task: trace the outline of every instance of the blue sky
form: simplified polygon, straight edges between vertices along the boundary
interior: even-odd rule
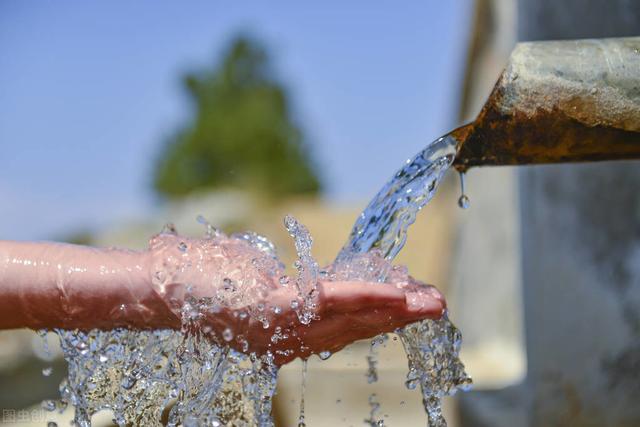
[[[49,239],[79,229],[101,227],[117,221],[143,217],[158,205],[150,184],[152,166],[164,137],[182,123],[190,111],[178,79],[186,71],[211,66],[232,35],[245,31],[261,39],[271,51],[279,78],[289,87],[299,123],[306,131],[331,199],[365,202],[404,161],[431,140],[456,125],[456,112],[465,54],[472,1],[468,0],[395,2],[352,1],[348,2],[254,1],[237,2],[113,1],[105,2],[0,0],[0,147],[3,161],[0,167],[0,239]]]

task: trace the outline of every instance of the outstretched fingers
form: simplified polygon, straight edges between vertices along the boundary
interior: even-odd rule
[[[328,314],[333,313],[341,313],[358,311],[365,307],[372,308],[391,306],[392,307],[400,307],[405,304],[405,292],[393,286],[377,283],[350,281],[345,282],[322,282],[320,295],[322,300],[321,308]]]
[[[445,305],[441,296],[434,288],[425,286],[400,289],[389,285],[358,282],[337,282],[335,283],[324,283],[321,291],[322,307],[320,318],[310,324],[296,328],[299,339],[306,344],[307,352],[298,356],[306,357],[310,353],[316,353],[322,351],[336,351],[354,341],[369,338],[382,333],[393,331],[408,324],[428,318],[436,319],[442,316]]]
[[[411,285],[405,288],[399,288],[390,284],[351,281],[347,282],[321,282],[321,307],[325,316],[338,313],[351,313],[363,310],[370,311],[381,309],[393,313],[395,317],[417,320],[424,318],[439,318],[446,305],[444,298],[435,287],[427,285]]]
[[[428,318],[436,319],[441,317],[446,305],[442,296],[434,287],[415,282],[405,283],[401,286],[392,284],[351,281],[342,282],[319,282],[316,303],[315,319],[308,324],[298,323],[297,311],[292,308],[291,301],[295,301],[301,307],[298,295],[292,289],[280,289],[273,292],[269,299],[269,306],[277,306],[285,308],[281,314],[273,318],[270,326],[265,330],[262,324],[255,328],[250,328],[254,334],[248,334],[249,342],[258,343],[267,330],[280,327],[282,332],[276,341],[271,340],[264,343],[264,348],[275,352],[276,364],[283,364],[297,357],[307,358],[310,354],[325,351],[334,352],[357,340],[370,338],[382,333],[393,331],[408,324]]]

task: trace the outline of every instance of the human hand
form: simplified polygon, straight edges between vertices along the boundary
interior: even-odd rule
[[[178,236],[163,236],[163,241],[155,247],[161,254],[162,266],[156,265],[156,271],[170,271],[171,278],[165,278],[160,290],[174,310],[180,310],[183,326],[198,331],[221,345],[226,345],[244,353],[272,354],[277,365],[282,365],[298,357],[307,358],[312,354],[337,351],[354,341],[375,336],[426,318],[438,319],[446,307],[445,300],[435,287],[421,283],[406,274],[392,275],[394,283],[374,283],[352,280],[320,280],[312,292],[311,299],[306,302],[294,280],[285,275],[281,265],[277,260],[239,240],[225,237],[215,242],[182,238]],[[301,310],[311,310],[311,322],[301,321]]]
[[[408,324],[427,318],[435,319],[440,318],[446,305],[444,299],[435,287],[413,281],[407,284],[387,284],[351,281],[347,282],[334,282],[326,281],[317,283],[318,294],[313,319],[309,324],[304,324],[298,320],[298,311],[291,306],[299,307],[304,303],[292,289],[277,289],[269,293],[259,304],[264,317],[242,316],[239,311],[230,310],[223,315],[219,313],[206,318],[205,323],[211,326],[211,334],[218,342],[225,343],[244,352],[255,352],[259,354],[271,352],[277,365],[282,365],[298,357],[305,359],[311,355],[323,352],[336,352],[352,342],[395,330]]]

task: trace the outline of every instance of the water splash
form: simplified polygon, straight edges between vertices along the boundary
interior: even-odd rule
[[[274,244],[266,237],[254,232],[242,232],[232,234],[231,237],[241,240],[245,241],[251,246],[261,251],[268,255],[274,259],[278,259],[276,248]]]
[[[429,320],[408,325],[399,332],[408,358],[409,370],[406,383],[407,388],[413,389],[420,385],[423,398],[423,403],[429,419],[429,426],[434,427],[446,426],[446,421],[442,415],[441,404],[441,399],[446,396],[455,394],[458,389],[467,390],[471,384],[471,380],[466,373],[463,365],[459,358],[459,354],[462,337],[458,329],[449,321],[446,312],[441,319],[433,321]]]
[[[205,232],[205,237],[211,239],[220,236],[220,234],[219,230],[210,223],[204,216],[200,215],[198,215],[196,219],[198,223],[199,223],[205,226],[206,231]],[[175,232],[175,227],[174,230]]]
[[[269,317],[281,313],[282,307],[268,307],[259,302],[270,289],[254,279],[261,275],[271,278],[273,286],[294,286],[299,298],[289,301],[303,326],[313,321],[318,296],[317,283],[319,277],[329,280],[406,281],[407,269],[390,263],[404,245],[408,228],[418,212],[433,196],[455,153],[454,140],[444,137],[436,141],[412,159],[385,185],[356,222],[349,240],[330,269],[320,271],[311,254],[312,240],[308,230],[291,216],[285,217],[285,227],[294,240],[298,258],[295,264],[297,275],[292,279],[285,275],[274,246],[269,240],[255,233],[243,233],[227,237],[200,216],[198,221],[206,226],[205,240],[195,249],[192,240],[180,237],[171,223],[150,241],[150,249],[164,253],[152,270],[152,286],[182,321],[182,330],[133,331],[128,329],[80,331],[56,330],[68,367],[68,378],[60,385],[61,401],[47,404],[47,409],[63,411],[70,402],[75,408],[74,424],[81,427],[90,426],[91,415],[103,410],[113,411],[115,424],[124,425],[143,425],[194,426],[199,425],[272,426],[271,409],[278,371],[271,351],[261,355],[250,352],[248,339],[228,328],[217,338],[202,320],[225,307],[248,309],[236,312],[240,319],[251,317],[261,322],[265,330],[273,330],[272,343],[285,338],[287,332],[269,324]],[[460,334],[445,316],[440,321],[427,321],[409,326],[400,332],[409,360],[408,387],[421,386],[430,426],[444,426],[439,399],[470,382],[458,357]],[[207,271],[215,295],[202,296],[187,278],[190,270]],[[380,404],[373,397],[369,424],[379,426],[385,424],[375,416]],[[304,390],[306,386],[306,361],[303,370],[303,392],[299,425],[304,426]],[[247,261],[241,266],[224,264],[237,255]],[[374,350],[369,365],[374,376],[377,361]],[[221,241],[229,243],[223,250]]]
[[[219,313],[222,308],[250,307],[237,315],[242,319],[251,316],[269,328],[268,319],[281,313],[282,307],[269,307],[257,302],[264,298],[269,287],[255,279],[262,277],[273,285],[292,282],[284,273],[284,267],[277,257],[275,247],[268,239],[255,233],[234,234],[230,238],[206,223],[205,239],[196,241],[179,236],[174,226],[168,224],[160,234],[150,240],[150,249],[160,254],[152,272],[152,284],[156,292],[169,302],[174,313],[180,316],[182,327],[179,331],[170,330],[136,331],[127,329],[79,331],[56,330],[68,367],[68,378],[60,385],[61,401],[44,401],[47,410],[63,410],[70,402],[75,408],[74,424],[81,427],[91,426],[91,415],[103,410],[112,411],[117,425],[218,426],[273,426],[271,412],[278,371],[271,351],[259,355],[250,351],[247,339],[229,328],[224,329],[220,337],[215,337],[206,323],[207,313]],[[296,263],[298,275],[294,280],[299,293],[301,319],[313,319],[306,311],[315,308],[314,303],[318,267],[310,252],[312,242],[307,230],[293,218],[287,217],[287,228],[294,238],[299,257]],[[186,283],[191,270],[207,276],[208,283],[214,291],[213,295],[201,296],[197,285]],[[287,332],[276,326],[271,341],[288,338]],[[229,258],[240,265],[228,265]]]
[[[297,271],[296,286],[298,294],[302,296],[303,304],[297,311],[300,322],[304,324],[308,324],[313,320],[317,302],[318,295],[317,286],[319,268],[317,263],[311,254],[313,240],[307,228],[290,215],[286,215],[284,222],[285,226],[289,234],[293,238],[298,258],[294,264]]]
[[[406,241],[408,227],[413,223],[419,210],[430,201],[454,159],[456,151],[456,140],[450,136],[444,136],[433,142],[406,163],[378,193],[358,218],[352,229],[349,239],[338,255],[335,264],[335,269],[356,277],[383,282],[388,279],[390,273],[397,274],[405,273],[393,269],[390,264],[362,255],[373,252],[390,261],[399,253]],[[413,388],[420,384],[430,427],[447,426],[441,411],[441,397],[455,393],[457,389],[469,387],[471,381],[458,357],[461,338],[460,333],[444,314],[441,320],[427,320],[410,325],[399,331],[408,358],[409,372],[407,378],[407,387]]]

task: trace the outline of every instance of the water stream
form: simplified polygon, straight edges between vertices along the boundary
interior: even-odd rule
[[[456,142],[451,136],[445,136],[432,143],[407,162],[377,194],[362,213],[354,225],[348,241],[340,252],[334,264],[337,270],[353,272],[355,278],[384,282],[389,272],[389,264],[381,264],[382,268],[363,269],[354,267],[362,255],[376,251],[388,261],[393,260],[405,244],[409,226],[414,223],[417,214],[433,197],[439,184],[455,158]],[[442,415],[441,398],[454,393],[459,389],[468,387],[471,381],[458,357],[461,343],[461,334],[449,320],[446,312],[440,321],[427,320],[407,326],[398,332],[402,340],[408,359],[409,370],[406,386],[412,389],[420,385],[430,427],[446,426],[446,422]],[[370,372],[376,361],[371,360],[374,354],[370,353],[368,378],[376,376]]]
[[[196,252],[193,241],[180,238],[171,226],[151,240],[150,247],[178,249],[154,274],[154,288],[168,301],[181,292],[191,295],[191,284],[177,290],[168,284],[178,282],[187,269],[203,270],[224,251],[233,250],[249,261],[234,273],[226,273],[230,266],[217,266],[209,279],[216,290],[214,296],[200,297],[187,296],[182,305],[173,307],[182,319],[182,330],[135,331],[124,329],[88,332],[57,330],[68,367],[68,378],[60,385],[61,401],[47,404],[47,409],[63,411],[69,403],[75,407],[75,425],[91,426],[91,416],[100,410],[111,410],[118,425],[221,426],[273,426],[271,411],[278,370],[273,358],[287,355],[287,350],[268,351],[261,355],[249,352],[249,339],[227,328],[219,339],[211,339],[205,320],[226,307],[252,307],[235,315],[258,320],[271,334],[272,343],[296,338],[295,331],[272,326],[266,313],[280,314],[282,307],[250,303],[270,291],[255,280],[256,275],[265,275],[284,288],[294,289],[299,298],[291,299],[290,306],[302,326],[314,321],[318,278],[333,280],[353,279],[382,282],[406,275],[406,269],[390,264],[406,242],[408,228],[415,220],[416,214],[432,197],[455,155],[455,141],[447,136],[435,141],[404,165],[373,199],[357,220],[349,238],[330,269],[321,271],[311,254],[312,239],[306,228],[291,217],[285,218],[285,227],[294,240],[298,256],[295,277],[287,276],[271,242],[254,232],[226,236],[200,217],[198,221],[207,226],[204,241]],[[412,324],[398,331],[407,354],[409,369],[406,385],[410,388],[420,386],[429,426],[446,426],[440,406],[441,398],[469,385],[470,381],[459,358],[460,334],[444,314],[443,319]],[[369,357],[369,380],[375,382],[377,359],[374,345]],[[369,425],[384,425],[376,418],[379,402],[372,395]],[[299,425],[306,425],[302,405]],[[323,352],[321,359],[327,359],[331,353]],[[303,391],[306,384],[306,375],[303,371]]]

